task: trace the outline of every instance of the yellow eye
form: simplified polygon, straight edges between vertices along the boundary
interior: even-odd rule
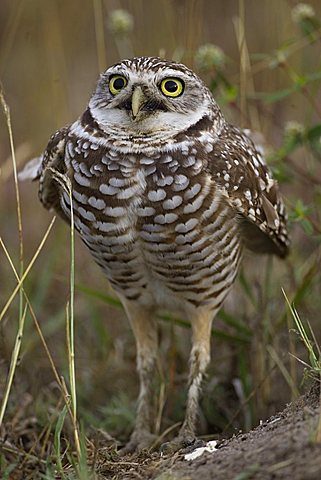
[[[163,79],[161,83],[160,88],[162,92],[165,96],[173,97],[177,97],[183,93],[184,88],[184,84],[181,80],[174,78],[165,78],[167,79]]]
[[[118,94],[127,84],[127,80],[124,76],[120,75],[115,75],[111,77],[109,81],[109,88],[110,92],[114,95]]]

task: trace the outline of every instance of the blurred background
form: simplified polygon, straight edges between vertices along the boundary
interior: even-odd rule
[[[5,97],[10,109],[18,169],[44,149],[51,134],[57,129],[75,120],[84,110],[101,71],[123,58],[138,55],[158,55],[183,62],[196,71],[209,86],[230,122],[259,132],[266,149],[269,164],[278,180],[287,205],[292,243],[291,255],[285,262],[266,257],[246,256],[238,282],[214,324],[213,339],[213,356],[202,404],[201,433],[229,433],[251,427],[275,412],[304,390],[304,366],[294,356],[309,364],[309,359],[288,312],[281,286],[295,303],[303,322],[309,322],[317,340],[321,338],[321,318],[320,248],[321,158],[320,32],[321,2],[315,0],[306,5],[284,0],[134,0],[97,0],[81,2],[76,0],[0,0],[0,77]],[[135,371],[135,345],[127,320],[102,274],[78,238],[76,244],[76,361],[79,416],[85,427],[101,428],[124,440],[132,428],[138,383]],[[65,334],[65,310],[69,295],[69,228],[58,220],[24,285],[59,373],[67,378],[68,368]],[[5,419],[13,424],[33,410],[33,427],[41,429],[57,411],[60,396],[49,362],[31,318],[27,313],[20,358]],[[162,430],[183,418],[190,330],[186,324],[168,316],[160,322],[160,370],[156,398],[159,412],[164,410]],[[0,235],[18,269],[19,241],[13,169],[6,120],[2,111],[0,117]],[[20,184],[25,265],[31,260],[52,217],[38,202],[36,184]],[[18,302],[16,298],[0,324],[0,389],[4,388],[18,322]],[[17,284],[10,265],[0,248],[0,310]]]

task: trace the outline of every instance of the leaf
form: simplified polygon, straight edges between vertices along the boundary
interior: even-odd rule
[[[294,84],[290,87],[272,92],[259,92],[255,93],[252,97],[256,99],[260,99],[268,104],[283,100],[288,97],[294,93],[299,91],[307,84],[312,81],[321,80],[321,71],[315,72],[305,75],[297,75]]]
[[[267,104],[276,102],[284,99],[288,97],[299,90],[301,87],[298,85],[294,85],[294,86],[284,89],[269,93],[261,93],[259,94],[262,100]]]
[[[320,153],[321,153],[321,124],[318,124],[307,130],[306,134],[306,138],[312,149]]]
[[[223,97],[226,103],[231,103],[236,101],[239,92],[237,87],[233,85],[228,85],[230,86],[225,87],[223,93]]]
[[[318,72],[309,73],[311,74],[306,75],[306,78],[309,80],[307,81],[311,81],[320,80],[321,78],[321,71],[316,71]]]
[[[13,463],[8,465],[5,464],[7,463],[4,456],[2,454],[0,457],[0,472],[2,475],[2,480],[9,480],[12,478],[10,474],[14,471],[17,466],[17,463]]]
[[[101,292],[91,288],[85,286],[80,284],[75,284],[76,289],[77,289],[90,296],[101,300],[104,302],[116,307],[122,308],[122,305],[119,299],[113,296],[105,294]]]
[[[56,454],[57,464],[57,468],[59,472],[62,476],[62,478],[65,478],[61,458],[61,434],[65,419],[67,412],[67,406],[65,405],[59,415],[56,426],[54,436],[54,446]]]
[[[249,340],[252,333],[251,329],[246,326],[240,319],[234,317],[223,310],[220,310],[219,314],[218,312],[218,317],[222,319],[224,323],[235,328],[238,332],[243,334],[249,337]]]

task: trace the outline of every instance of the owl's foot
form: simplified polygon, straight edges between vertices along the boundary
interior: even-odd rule
[[[121,455],[125,455],[129,453],[132,453],[143,450],[150,450],[156,446],[158,436],[146,430],[140,430],[138,431],[134,431],[131,436],[129,441],[127,443],[119,452]]]
[[[201,447],[205,445],[205,441],[198,439],[193,435],[189,434],[180,434],[172,440],[168,442],[162,444],[160,448],[161,453],[165,455],[171,455],[183,449],[189,448],[193,449]]]

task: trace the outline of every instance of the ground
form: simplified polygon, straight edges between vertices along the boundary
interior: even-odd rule
[[[241,433],[229,439],[219,442],[217,451],[213,453],[205,453],[199,458],[189,462],[184,459],[184,451],[169,457],[161,457],[158,453],[148,454],[143,453],[121,457],[111,453],[110,449],[102,449],[98,452],[96,469],[99,480],[108,479],[118,480],[123,479],[188,480],[213,480],[270,480],[274,479],[309,480],[319,480],[321,476],[321,444],[316,437],[320,413],[320,395],[318,386],[314,386],[307,394],[288,406],[281,412],[248,433]]]

